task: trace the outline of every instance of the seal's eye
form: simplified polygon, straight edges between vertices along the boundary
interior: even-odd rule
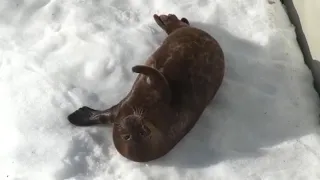
[[[121,137],[122,139],[127,141],[131,139],[131,135],[129,134],[123,134],[125,135],[121,135]]]

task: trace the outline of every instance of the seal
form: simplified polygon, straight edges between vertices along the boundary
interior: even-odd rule
[[[201,116],[205,109],[215,96],[222,83],[225,72],[225,64],[223,51],[218,43],[213,37],[203,30],[190,26],[189,22],[185,17],[179,20],[175,14],[159,15],[155,14],[153,17],[155,21],[168,35],[161,45],[146,61],[143,65],[137,65],[132,67],[132,71],[138,74],[129,92],[119,103],[112,106],[105,110],[97,110],[84,106],[75,111],[68,116],[69,122],[77,126],[108,125],[113,126],[113,143],[118,152],[127,159],[137,162],[145,162],[157,159],[165,155],[174,148],[177,143],[192,129]]]

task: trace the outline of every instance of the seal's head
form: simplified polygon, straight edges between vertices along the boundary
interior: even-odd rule
[[[177,29],[182,28],[180,27],[185,27],[190,25],[188,20],[187,19],[183,17],[184,18],[178,19],[179,18],[175,15],[173,14],[163,15],[159,15],[155,14],[153,15],[154,19],[159,26],[165,31],[169,34],[176,30]]]
[[[161,105],[165,107],[171,102],[172,94],[169,84],[165,76],[159,70],[149,66],[143,65],[137,65],[132,67],[132,71],[141,75],[136,80],[135,84],[140,86],[139,87],[138,91],[134,86],[126,101],[122,103],[119,112],[116,117],[113,130],[113,139],[116,149],[125,157],[131,160],[141,162],[148,161],[162,155],[168,148],[165,141],[165,136],[162,131],[157,128],[153,123],[156,122],[165,122],[167,113],[162,112],[160,113],[158,109],[164,109],[158,106]],[[152,106],[158,108],[147,108]]]
[[[123,141],[131,141],[135,143],[138,143],[142,141],[149,136],[151,132],[149,128],[144,124],[141,116],[137,115],[129,115],[121,120],[120,123],[120,128],[118,129],[120,133],[120,137],[121,137]]]
[[[167,146],[162,134],[153,124],[149,121],[145,117],[134,114],[128,115],[120,119],[120,121],[114,124],[113,133],[113,139],[115,147],[121,155],[133,161],[140,162],[145,162],[151,160],[149,159],[154,159],[162,155],[167,152],[166,150]]]

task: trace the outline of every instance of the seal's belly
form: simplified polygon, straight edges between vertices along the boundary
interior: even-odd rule
[[[224,56],[222,50],[216,41],[210,36],[204,33],[190,39],[186,38],[185,39],[181,38],[176,42],[166,44],[164,48],[168,48],[170,52],[166,58],[166,61],[155,59],[159,67],[157,67],[164,75],[167,79],[172,89],[173,95],[173,105],[180,106],[184,106],[184,108],[198,108],[203,109],[212,99],[221,85],[224,73],[225,64],[224,63]]]
[[[166,77],[172,93],[172,98],[169,106],[162,106],[161,112],[166,112],[170,118],[162,119],[156,119],[150,120],[159,130],[163,136],[174,142],[172,146],[182,139],[183,136],[190,131],[201,115],[206,107],[211,101],[221,85],[224,74],[224,58],[222,50],[216,41],[208,34],[202,31],[192,31],[186,29],[185,31],[182,29],[169,35],[162,45],[153,53],[145,64],[159,70]],[[154,107],[149,107],[150,111],[156,108]],[[160,106],[157,102],[155,106]],[[161,114],[157,115],[161,118]]]
[[[168,133],[169,137],[174,137],[179,141],[177,137],[182,138],[185,134],[189,132],[202,114],[206,107],[214,97],[218,90],[223,80],[225,64],[224,63],[224,56],[222,50],[216,41],[212,37],[205,33],[200,33],[195,37],[191,35],[184,39],[180,36],[176,42],[170,42],[160,49],[159,53],[165,49],[170,52],[167,57],[160,60],[156,59],[158,66],[157,68],[162,71],[162,72],[167,79],[172,91],[172,97],[171,106],[174,112],[179,114],[171,122],[170,128]]]

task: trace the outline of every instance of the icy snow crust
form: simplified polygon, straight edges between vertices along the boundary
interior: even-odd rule
[[[204,180],[221,179],[225,180],[262,179],[274,180],[287,179],[320,179],[320,151],[318,118],[319,100],[312,86],[312,75],[303,62],[303,58],[296,42],[294,31],[280,3],[270,4],[265,0],[190,0],[186,1],[170,0],[153,1],[133,0],[1,0],[0,5],[0,100],[0,179],[31,180],[98,180],[103,179],[138,180]],[[192,25],[205,30],[217,39],[224,51],[226,60],[226,76],[217,95],[191,132],[167,155],[155,161],[147,163],[136,163],[123,158],[115,149],[112,142],[112,128],[98,127],[81,128],[72,126],[65,118],[69,113],[84,105],[99,109],[107,108],[116,103],[128,93],[136,76],[131,71],[132,65],[141,64],[160,44],[167,35],[156,25],[152,17],[154,13],[174,13],[179,17],[187,17]]]

